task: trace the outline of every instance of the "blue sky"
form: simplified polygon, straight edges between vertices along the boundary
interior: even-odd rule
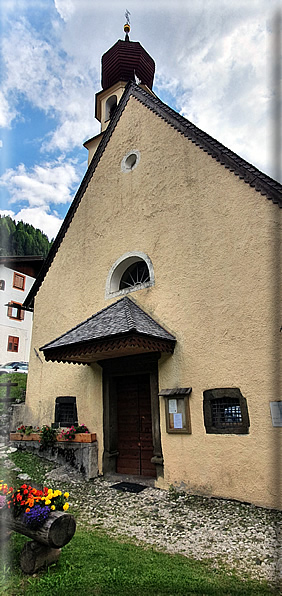
[[[131,39],[140,42],[155,60],[156,68],[154,91],[161,99],[201,128],[269,175],[274,177],[273,160],[273,111],[274,93],[272,77],[274,22],[280,3],[275,0],[199,0],[153,0],[126,0],[126,4],[118,0],[0,0],[2,44],[0,102],[0,213],[31,223],[46,233],[50,238],[56,235],[87,167],[87,152],[82,143],[99,132],[99,123],[94,120],[94,94],[100,90],[100,66],[102,54],[123,36],[124,14],[126,8],[130,11]]]

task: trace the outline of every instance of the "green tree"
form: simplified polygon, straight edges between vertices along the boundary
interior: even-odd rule
[[[36,255],[46,257],[52,244],[44,233],[30,224],[21,221],[17,223],[8,216],[0,216],[0,256],[19,256]]]

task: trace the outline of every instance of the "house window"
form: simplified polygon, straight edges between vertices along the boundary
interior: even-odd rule
[[[1,290],[4,291],[5,289],[5,280],[0,280],[0,292]]]
[[[19,337],[12,336],[8,336],[8,342],[7,351],[12,352],[18,352],[19,346]]]
[[[22,308],[22,304],[20,303],[14,302],[10,302],[8,306],[8,309],[7,316],[12,319],[19,320],[23,320],[24,318],[24,311]]]
[[[55,424],[64,427],[70,427],[78,423],[77,409],[76,404],[76,397],[72,396],[60,396],[56,398],[55,407]]]
[[[25,289],[25,276],[18,273],[14,272],[13,285],[13,287],[18,289],[23,290]]]
[[[127,294],[127,293],[141,289],[147,288],[154,285],[154,272],[152,263],[149,257],[142,252],[136,251],[137,252],[126,253],[116,261],[109,272],[106,284],[106,298],[110,298],[115,296]]]
[[[204,422],[207,433],[218,434],[247,434],[249,430],[250,425],[247,404],[246,400],[241,393],[240,389],[236,388],[223,388],[221,389],[212,389],[204,391],[204,400],[203,404],[204,416]]]

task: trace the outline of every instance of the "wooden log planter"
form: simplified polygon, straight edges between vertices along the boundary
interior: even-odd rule
[[[42,567],[47,566],[55,562],[59,559],[62,547],[66,545],[72,538],[76,529],[75,517],[67,513],[58,511],[51,512],[50,516],[39,529],[33,530],[23,523],[20,518],[14,518],[9,512],[1,510],[1,521],[5,527],[16,532],[24,535],[33,539],[32,541],[25,544],[20,557],[20,564],[22,571],[28,574],[32,574]]]

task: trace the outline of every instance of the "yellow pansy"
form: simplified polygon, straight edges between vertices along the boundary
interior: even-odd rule
[[[46,506],[47,505],[51,504],[51,500],[50,499],[46,499],[45,502]]]
[[[69,497],[69,493],[67,492],[65,492],[64,495],[65,498],[68,498]]]
[[[68,510],[69,506],[69,503],[65,503],[63,507],[64,512],[65,511]]]
[[[55,510],[55,505],[52,505],[51,508],[51,510]]]

